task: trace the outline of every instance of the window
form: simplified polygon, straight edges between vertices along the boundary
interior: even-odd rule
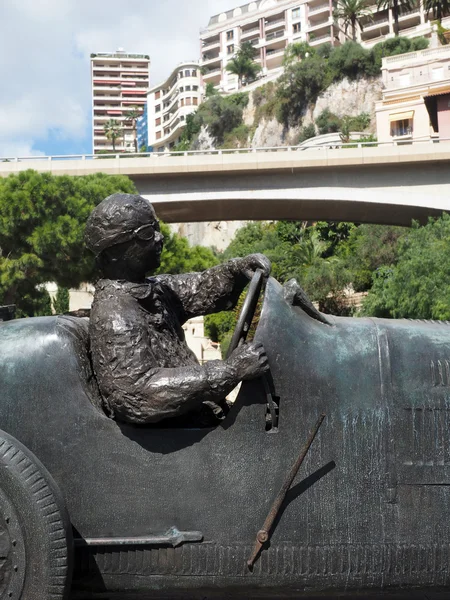
[[[158,91],[155,94],[155,100],[156,100],[160,99],[161,93],[162,92]]]
[[[411,135],[413,128],[413,123],[412,119],[404,119],[400,120],[391,122],[391,136],[396,137]]]
[[[183,93],[184,91],[184,87],[180,87],[179,90],[180,93]]]
[[[160,112],[161,110],[161,105],[157,105],[155,108],[155,112]]]
[[[161,119],[160,117],[156,119],[155,122],[155,126],[157,127],[161,125]]]
[[[160,139],[162,134],[161,135],[161,131],[160,131],[156,133],[156,139]]]
[[[185,72],[185,77],[190,77],[190,72],[191,71],[187,70]]]
[[[233,40],[234,38],[234,32],[233,30],[226,32],[226,37],[227,41],[229,40]]]
[[[198,104],[198,99],[199,98],[195,97],[193,99],[193,105],[197,106]]]
[[[293,33],[299,33],[301,30],[301,23],[295,23],[293,26]]]
[[[193,70],[192,73],[192,77],[197,77],[197,70]]]
[[[185,91],[191,91],[191,86],[189,85],[185,87]]]
[[[180,107],[184,107],[185,103],[185,100],[183,99],[181,99],[180,103]]]
[[[292,9],[292,19],[299,19],[300,17],[300,7],[299,7]]]
[[[193,91],[196,91],[194,92],[198,91],[199,87],[198,89],[198,86],[193,86]]]
[[[234,51],[234,44],[227,46],[227,54],[229,55],[233,53]]]
[[[164,134],[165,136],[170,134],[170,128],[167,128],[164,130]]]
[[[191,104],[191,98],[187,98],[186,101],[186,106],[190,106]]]

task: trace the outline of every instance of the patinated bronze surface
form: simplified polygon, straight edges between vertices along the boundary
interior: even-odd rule
[[[182,324],[192,317],[233,308],[256,268],[262,268],[266,277],[270,271],[270,262],[263,255],[253,255],[240,259],[235,259],[200,273],[161,276],[146,278],[147,273],[159,267],[163,238],[152,206],[142,197],[125,194],[116,194],[106,199],[93,212],[86,227],[86,244],[95,253],[105,277],[97,283],[91,315],[90,331],[93,365],[103,399],[105,413],[119,420],[142,424],[153,423],[208,406],[217,414],[216,402],[220,402],[240,381],[257,377],[267,370],[267,361],[262,344],[247,344],[240,347],[225,361],[211,361],[202,367],[186,344]]]

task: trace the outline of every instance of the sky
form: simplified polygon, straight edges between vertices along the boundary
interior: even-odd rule
[[[121,46],[126,52],[149,54],[151,59],[150,84],[154,85],[165,79],[179,62],[199,59],[199,29],[207,26],[210,16],[246,3],[237,0],[0,0],[0,157],[92,153],[91,128],[90,55],[94,52],[112,52]]]

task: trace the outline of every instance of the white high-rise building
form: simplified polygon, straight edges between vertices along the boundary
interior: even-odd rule
[[[103,151],[113,151],[113,143],[106,138],[104,127],[105,123],[111,119],[119,121],[122,127],[122,136],[115,141],[115,152],[134,151],[134,138],[133,124],[125,115],[132,107],[144,107],[146,103],[149,84],[149,71],[150,59],[148,55],[126,53],[124,50],[120,49],[113,53],[91,53],[92,109],[93,154]]]
[[[180,141],[180,137],[186,123],[186,116],[195,111],[202,101],[203,92],[200,69],[198,62],[184,62],[173,70],[169,77],[163,82],[151,88],[148,92],[148,146],[159,152],[169,151]]]

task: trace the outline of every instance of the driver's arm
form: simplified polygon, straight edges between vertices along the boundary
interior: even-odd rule
[[[153,353],[155,342],[152,336],[159,336],[158,332],[149,331],[147,324],[141,315],[127,299],[117,298],[102,303],[101,310],[93,309],[90,332],[93,362],[97,379],[107,414],[121,421],[141,424],[158,422],[166,418],[178,416],[198,407],[206,400],[220,401],[242,380],[255,378],[263,374],[268,368],[266,355],[261,344],[251,344],[240,347],[225,361],[212,361],[203,366],[194,363],[184,366],[167,368],[156,366],[161,360],[157,361]],[[167,356],[167,362],[177,363],[177,356]]]
[[[198,273],[191,273],[179,275],[161,275],[156,278],[166,285],[176,294],[182,305],[184,313],[181,319],[183,322],[193,317],[232,309],[236,304],[244,288],[253,275],[256,269],[261,268],[266,278],[270,273],[271,263],[263,254],[254,254],[246,257],[233,259],[220,265]]]

